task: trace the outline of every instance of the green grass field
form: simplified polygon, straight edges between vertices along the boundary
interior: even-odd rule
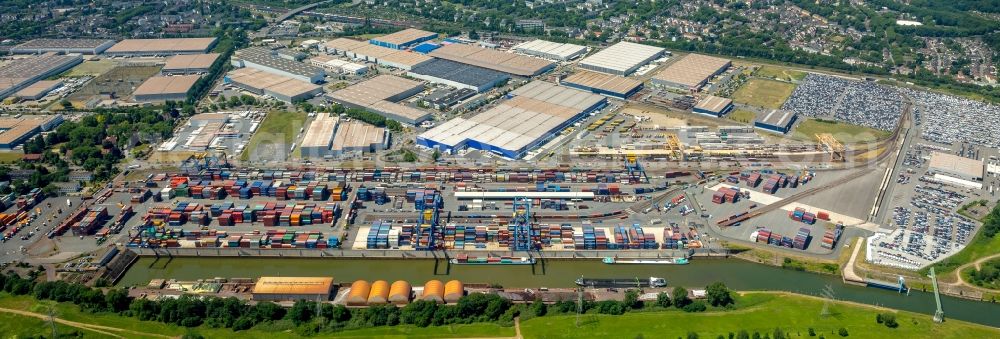
[[[733,311],[713,311],[702,313],[687,313],[676,310],[649,312],[635,312],[620,316],[594,315],[587,314],[580,318],[582,325],[576,326],[576,316],[547,316],[520,322],[524,338],[575,338],[582,337],[605,338],[666,338],[687,337],[689,332],[697,333],[700,338],[728,337],[730,332],[737,333],[741,330],[771,335],[778,326],[792,338],[809,337],[808,329],[813,327],[817,336],[822,335],[826,338],[841,338],[836,332],[842,327],[848,330],[850,338],[987,338],[1000,336],[1000,329],[951,320],[935,325],[929,315],[881,310],[869,307],[843,303],[830,304],[828,317],[821,315],[824,304],[821,300],[804,296],[775,294],[749,294],[740,298],[738,309]],[[895,312],[899,328],[891,329],[875,322],[876,314],[886,312]]]
[[[102,59],[97,61],[85,61],[71,69],[61,76],[65,77],[99,76],[115,67],[115,63],[110,60],[106,60]]]
[[[0,152],[0,163],[7,164],[15,163],[20,160],[21,160],[24,154],[19,152]]]
[[[756,116],[756,113],[746,110],[739,109],[735,109],[727,115],[728,119],[743,123],[752,123]]]
[[[765,65],[759,68],[754,75],[764,78],[771,78],[786,81],[798,81],[803,79],[806,77],[807,73],[775,66]]]
[[[821,133],[830,133],[839,141],[844,144],[873,142],[884,139],[890,136],[892,132],[878,130],[866,127],[838,122],[824,121],[813,119],[807,119],[797,124],[791,136],[796,139],[803,140],[817,140],[814,134]]]
[[[307,118],[307,114],[299,112],[275,111],[271,111],[266,117],[250,140],[241,156],[241,160],[246,161],[256,157],[267,157],[271,154],[259,154],[257,148],[262,144],[271,144],[282,149],[286,152],[295,139]]]
[[[751,79],[734,93],[733,98],[735,102],[767,108],[779,108],[792,93],[796,87],[794,84],[764,79]]]

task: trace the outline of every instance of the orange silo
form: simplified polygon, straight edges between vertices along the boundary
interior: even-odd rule
[[[393,283],[392,284],[389,290],[388,302],[399,305],[406,304],[410,301],[410,297],[412,292],[412,287],[408,282],[400,280]]]
[[[441,281],[437,280],[431,280],[426,282],[423,288],[423,291],[420,297],[420,300],[433,301],[440,303],[444,303],[444,285]]]
[[[446,283],[444,289],[444,298],[445,302],[450,303],[454,303],[458,301],[464,294],[464,286],[462,282],[457,280],[451,280]]]
[[[367,304],[368,297],[371,290],[371,285],[367,281],[359,280],[352,283],[348,296],[346,300],[347,305],[352,306],[363,306]]]
[[[380,280],[373,282],[370,291],[370,293],[367,298],[368,305],[381,304],[386,304],[388,299],[389,291],[390,286],[388,282],[384,280]]]

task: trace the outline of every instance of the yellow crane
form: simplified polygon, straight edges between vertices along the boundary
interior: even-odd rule
[[[845,161],[845,152],[846,148],[830,133],[817,133],[815,135],[818,141],[825,146],[827,150],[831,153],[833,162],[834,161],[842,162]]]

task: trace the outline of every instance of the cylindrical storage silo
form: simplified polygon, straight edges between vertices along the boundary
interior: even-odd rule
[[[388,299],[389,291],[390,286],[388,282],[384,280],[379,280],[372,283],[369,296],[368,294],[367,301],[369,305],[380,304],[386,304]]]
[[[437,280],[431,280],[426,282],[423,288],[423,291],[420,297],[421,300],[432,301],[439,303],[444,303],[444,285],[441,281]]]
[[[450,303],[454,303],[458,301],[464,294],[464,286],[462,282],[457,280],[452,280],[447,282],[444,289],[444,298],[445,302]]]
[[[363,306],[367,304],[368,297],[371,289],[371,285],[366,281],[362,280],[358,280],[353,283],[352,284],[346,300],[346,304],[350,306]]]
[[[400,305],[407,304],[410,300],[410,296],[412,292],[412,287],[408,282],[400,280],[395,282],[391,284],[389,291],[388,302],[394,304]]]

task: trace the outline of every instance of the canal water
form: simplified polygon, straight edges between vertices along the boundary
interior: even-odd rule
[[[697,260],[688,265],[606,265],[597,260],[546,260],[534,266],[487,266],[449,265],[445,260],[411,259],[328,259],[184,257],[170,259],[142,257],[131,267],[119,284],[123,286],[145,285],[152,279],[160,278],[190,280],[218,277],[231,278],[250,278],[262,276],[332,276],[335,281],[346,282],[357,280],[405,280],[418,286],[431,279],[446,280],[455,279],[470,283],[494,283],[507,287],[573,287],[575,279],[584,276],[590,278],[646,278],[653,276],[667,279],[668,285],[700,288],[719,280],[734,290],[760,290],[787,291],[816,296],[826,295],[827,285],[835,299],[875,305],[933,315],[936,306],[931,292],[913,291],[908,296],[892,291],[844,284],[838,276],[834,276],[788,270],[734,259],[719,259]],[[1000,327],[1000,304],[941,296],[946,317],[993,326]]]

